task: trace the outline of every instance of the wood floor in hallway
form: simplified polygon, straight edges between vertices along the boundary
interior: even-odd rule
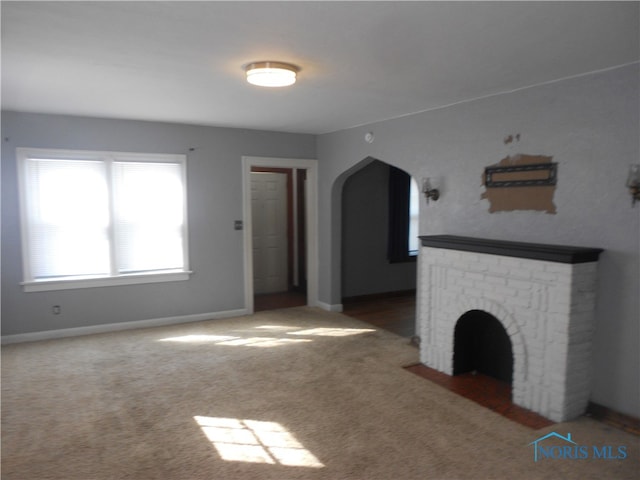
[[[344,314],[366,322],[404,337],[410,338],[416,335],[416,320],[415,291],[404,291],[385,294],[346,298],[342,301]]]

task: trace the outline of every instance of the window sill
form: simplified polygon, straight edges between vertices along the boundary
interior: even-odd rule
[[[177,272],[168,272],[149,274],[125,275],[114,277],[98,277],[67,280],[47,280],[24,282],[22,284],[24,292],[33,292],[76,289],[102,287],[126,285],[168,282],[188,280],[193,271],[181,271]]]

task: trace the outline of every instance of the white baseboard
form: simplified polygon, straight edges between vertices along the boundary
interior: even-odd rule
[[[343,305],[341,304],[329,304],[318,300],[316,303],[318,307],[330,312],[342,312],[343,310]]]
[[[131,329],[148,328],[217,319],[241,316],[249,314],[248,309],[238,309],[226,311],[177,316],[118,323],[44,331],[10,335],[3,335],[1,338],[2,345],[79,336],[100,333],[105,333]]]

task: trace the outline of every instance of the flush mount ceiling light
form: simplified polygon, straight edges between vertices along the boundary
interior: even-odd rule
[[[280,87],[289,86],[295,83],[297,73],[301,70],[297,66],[281,62],[267,61],[249,63],[245,68],[246,76],[248,82],[254,85],[268,87]]]

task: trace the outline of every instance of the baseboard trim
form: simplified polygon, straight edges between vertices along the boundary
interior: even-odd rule
[[[316,303],[317,306],[322,309],[331,312],[338,312],[338,313],[343,311],[343,305],[341,304],[329,304],[318,300]]]
[[[408,290],[404,290],[378,293],[359,295],[342,298],[343,303],[364,301],[368,301],[381,300],[389,298],[402,297],[412,295],[416,295],[416,289],[412,289]]]
[[[246,309],[239,309],[225,311],[186,315],[117,323],[43,331],[9,335],[3,335],[1,338],[1,345],[56,339],[102,333],[106,333],[118,331],[145,328],[149,328],[210,320],[248,315],[249,311]]]
[[[586,413],[590,417],[621,429],[628,432],[636,435],[640,435],[640,419],[636,418],[632,416],[615,411],[607,407],[591,402],[589,402]]]

